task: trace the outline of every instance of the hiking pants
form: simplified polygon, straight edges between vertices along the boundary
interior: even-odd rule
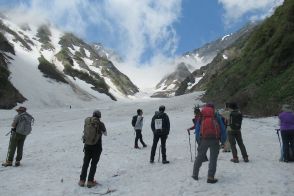
[[[229,131],[228,134],[229,141],[231,145],[232,152],[233,158],[238,158],[236,146],[236,141],[239,147],[243,158],[247,158],[248,156],[244,143],[243,143],[241,131]]]
[[[7,156],[6,160],[9,161],[13,161],[14,155],[17,148],[17,152],[16,161],[21,161],[23,154],[23,150],[24,142],[26,138],[26,136],[15,132],[12,132],[10,138],[10,140],[8,150]]]
[[[161,146],[162,160],[166,160],[166,145],[167,135],[162,135],[154,134],[152,147],[151,149],[151,153],[150,160],[153,160],[154,162],[154,157],[156,152],[157,144],[160,138],[161,140]]]
[[[138,146],[138,141],[139,139],[141,143],[144,147],[145,145],[145,144],[142,138],[142,130],[136,129],[138,130],[134,130],[136,131],[135,146]]]
[[[84,156],[82,169],[80,177],[80,180],[84,180],[85,182],[87,175],[87,171],[91,160],[91,162],[90,171],[88,177],[88,181],[93,181],[95,175],[98,162],[99,162],[100,156],[102,152],[102,144],[100,139],[100,144],[98,145],[85,145],[84,152]]]
[[[294,130],[292,131],[281,131],[281,135],[283,144],[283,160],[289,161],[289,148],[293,149],[292,150],[293,153],[294,151]]]
[[[209,147],[210,150],[209,168],[208,170],[208,177],[214,178],[216,171],[218,154],[219,154],[220,145],[219,144],[219,140],[215,139],[202,139],[199,144],[198,150],[198,154],[195,160],[193,170],[193,174],[191,174],[195,177],[198,177],[200,167],[205,160],[206,158],[206,154]]]

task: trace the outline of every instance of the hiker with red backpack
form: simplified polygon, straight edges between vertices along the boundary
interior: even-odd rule
[[[100,158],[100,156],[102,152],[102,134],[106,136],[107,136],[107,132],[104,123],[100,121],[101,116],[101,112],[99,110],[95,110],[93,113],[92,117],[88,117],[85,119],[83,135],[84,151],[84,155],[83,164],[80,176],[79,186],[84,187],[86,183],[87,173],[88,168],[91,160],[91,164],[87,182],[87,187],[90,188],[97,185],[97,183],[94,179],[98,162]]]
[[[207,183],[215,183],[218,181],[215,177],[217,162],[220,146],[220,141],[223,145],[226,140],[226,131],[222,120],[220,115],[216,112],[213,104],[206,104],[201,111],[201,118],[196,124],[195,131],[196,139],[199,144],[198,150],[198,154],[194,163],[192,178],[195,180],[198,180],[198,176],[200,167],[201,167],[202,163],[205,159],[208,148],[210,149],[210,153],[209,166],[208,172]]]

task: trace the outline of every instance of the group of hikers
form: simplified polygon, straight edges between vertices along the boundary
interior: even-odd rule
[[[199,171],[203,162],[208,161],[207,154],[208,149],[210,149],[209,166],[208,170],[207,183],[215,183],[218,181],[215,177],[218,156],[221,147],[224,152],[232,152],[232,157],[231,161],[234,163],[239,163],[239,159],[236,146],[238,144],[244,162],[249,162],[248,155],[242,137],[241,128],[243,116],[236,103],[226,103],[223,110],[217,111],[213,103],[207,103],[200,110],[199,106],[194,108],[193,126],[187,129],[190,139],[190,131],[194,131],[196,141],[198,145],[197,150],[197,155],[194,162],[192,177],[194,180],[198,180]],[[95,110],[91,116],[85,119],[82,139],[84,144],[84,155],[82,168],[78,184],[83,187],[85,185],[90,188],[97,185],[97,183],[94,178],[102,150],[102,135],[107,136],[107,131],[104,124],[101,120],[101,111]],[[16,108],[17,114],[14,119],[12,125],[6,161],[1,165],[5,167],[13,165],[14,155],[16,151],[15,166],[20,166],[20,162],[23,154],[23,148],[26,137],[31,132],[34,119],[27,111],[25,107]],[[159,139],[161,142],[162,164],[168,164],[166,153],[166,143],[170,130],[170,123],[168,115],[165,112],[165,106],[161,105],[152,118],[151,123],[151,128],[153,132],[153,142],[150,155],[150,163],[153,164],[157,146]],[[290,161],[290,156],[293,156],[294,148],[294,114],[290,105],[283,105],[282,111],[279,115],[281,137],[282,135],[282,161],[286,162]],[[139,140],[144,148],[148,146],[143,140],[142,134],[143,122],[143,109],[137,109],[137,115],[133,116],[131,123],[136,134],[134,148],[139,149],[138,142]],[[88,174],[89,164],[90,169]]]

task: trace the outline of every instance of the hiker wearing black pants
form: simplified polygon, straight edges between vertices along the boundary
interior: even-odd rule
[[[85,186],[86,178],[87,180],[87,187],[92,187],[96,185],[97,185],[97,183],[94,179],[98,162],[99,162],[100,156],[102,152],[102,134],[106,136],[107,132],[104,123],[100,121],[101,116],[101,112],[99,110],[95,110],[92,117],[89,117],[85,119],[84,131],[83,139],[84,145],[84,155],[83,164],[80,176],[79,186]],[[87,177],[87,173],[90,162],[91,160],[90,172],[89,170],[88,180]]]
[[[169,162],[166,158],[166,142],[170,129],[170,123],[168,115],[165,112],[164,114],[165,108],[163,105],[159,107],[159,112],[156,112],[152,119],[151,124],[151,128],[153,132],[154,135],[153,140],[153,144],[151,150],[150,163],[154,163],[154,158],[156,151],[158,141],[161,140],[162,162],[164,164],[168,164]]]
[[[199,144],[198,150],[198,154],[194,163],[192,178],[195,180],[198,180],[199,171],[201,166],[205,159],[208,148],[210,150],[209,168],[208,170],[207,183],[215,183],[218,181],[215,177],[217,162],[220,146],[220,141],[223,145],[226,140],[226,131],[222,120],[221,119],[220,115],[216,112],[213,104],[207,104],[201,111],[201,119],[196,123],[195,132],[196,138]]]
[[[140,141],[143,146],[143,147],[147,147],[147,146],[143,140],[142,134],[143,122],[143,111],[140,109],[137,110],[136,122],[134,126],[134,129],[136,133],[135,142],[134,148],[139,149],[138,142],[139,139]]]
[[[237,143],[240,149],[244,162],[249,162],[248,156],[242,137],[241,130],[242,118],[243,120],[242,114],[239,110],[238,105],[235,103],[231,103],[230,105],[230,109],[232,109],[230,116],[229,123],[230,129],[228,129],[228,137],[231,147],[233,158],[230,160],[235,163],[239,163],[239,159],[237,153],[236,143]]]

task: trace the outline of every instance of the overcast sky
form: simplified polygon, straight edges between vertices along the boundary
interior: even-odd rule
[[[120,68],[124,71],[135,73],[140,77],[148,70],[152,76],[160,78],[164,71],[157,71],[163,64],[173,57],[200,47],[204,44],[230,33],[236,31],[249,21],[261,19],[272,13],[274,7],[281,4],[284,0],[65,0],[0,0],[0,8],[6,10],[11,9],[15,20],[22,22],[35,23],[37,24],[47,20],[58,26],[61,30],[70,31],[90,42],[98,42],[103,43],[106,47],[114,49],[124,58],[127,63]],[[139,68],[142,73],[139,73]]]

